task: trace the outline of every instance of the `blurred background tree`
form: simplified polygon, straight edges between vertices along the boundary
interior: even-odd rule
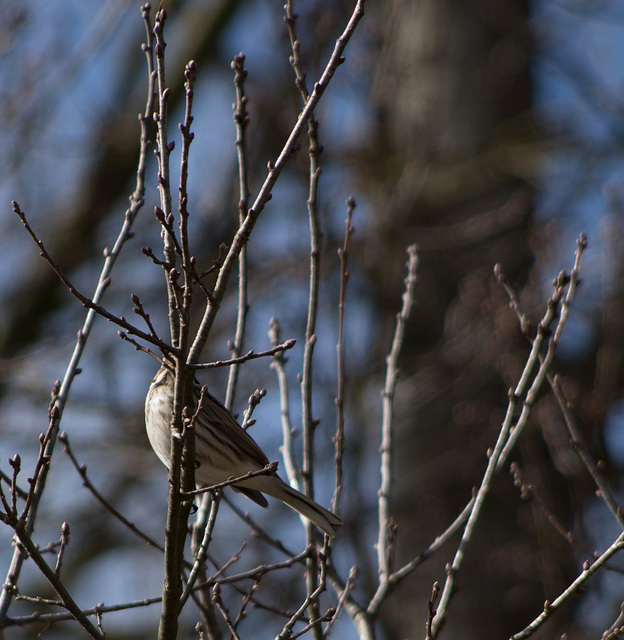
[[[430,543],[456,516],[479,481],[501,421],[509,388],[515,381],[530,348],[491,269],[500,261],[533,320],[538,321],[553,277],[569,263],[579,231],[589,234],[583,282],[556,366],[594,456],[602,460],[611,483],[619,491],[624,452],[622,399],[621,99],[621,48],[624,12],[617,2],[426,1],[386,0],[368,5],[366,19],[318,113],[323,154],[324,303],[319,334],[326,337],[317,372],[317,409],[325,435],[333,430],[335,315],[338,282],[335,250],[342,240],[346,196],[357,198],[348,305],[347,482],[341,536],[346,565],[358,562],[361,572],[356,592],[367,593],[376,576],[373,547],[378,481],[379,391],[404,275],[404,247],[415,241],[421,251],[417,297],[404,352],[398,402],[397,516],[399,560],[407,560]],[[0,280],[2,369],[0,457],[3,463],[17,451],[27,461],[33,457],[53,381],[61,375],[83,313],[32,249],[7,203],[18,200],[70,276],[87,291],[92,285],[103,247],[112,241],[133,185],[138,145],[137,113],[141,110],[146,83],[138,2],[65,0],[13,2],[1,1],[0,48],[3,226]],[[249,69],[251,187],[256,189],[300,110],[280,7],[259,0],[169,1],[168,51],[173,121],[180,121],[183,65],[192,58],[199,63],[190,184],[195,252],[207,267],[235,228],[237,204],[230,58],[242,49]],[[507,637],[524,626],[578,574],[585,556],[562,537],[533,503],[523,502],[510,474],[500,474],[462,572],[444,636],[466,638]],[[100,320],[63,423],[77,453],[108,498],[156,537],[162,534],[167,477],[149,448],[143,429],[142,404],[155,365],[120,342],[110,326]],[[68,576],[86,604],[127,600],[159,593],[161,557],[122,531],[85,492],[76,492],[76,474],[61,456],[53,468],[52,496],[37,530],[41,538],[58,539],[59,515],[70,522],[74,541]],[[304,152],[299,165],[288,167],[250,245],[251,289],[249,348],[267,347],[269,318],[277,314],[287,337],[300,335],[305,322],[306,276],[295,256],[308,243]],[[543,396],[513,457],[563,528],[588,550],[601,549],[618,534],[570,446],[553,399]],[[159,327],[165,327],[165,299],[160,275],[139,250],[160,241],[151,213],[157,198],[154,165],[145,205],[106,301],[117,314],[130,314],[129,290],[138,294]],[[552,620],[541,637],[593,638],[615,620],[624,596],[621,574],[610,572],[589,583],[587,593]],[[445,550],[404,582],[382,612],[382,638],[423,636],[428,596],[451,557]],[[343,3],[318,0],[297,3],[299,36],[310,81],[317,76],[351,8]],[[277,460],[279,407],[274,378],[266,363],[251,363],[241,370],[237,409],[256,387],[269,387],[269,397],[258,407],[256,433]],[[146,609],[117,615],[119,638],[151,638],[157,613]],[[222,311],[211,337],[210,358],[226,357],[234,325],[234,296]],[[72,624],[53,627],[45,637],[81,637]],[[224,557],[240,544],[217,533],[217,549]],[[11,532],[3,531],[0,559],[8,563]],[[209,384],[222,398],[224,374],[214,374]],[[291,354],[290,374],[300,369],[301,350]],[[329,500],[329,484],[318,487],[322,503]],[[27,575],[35,592],[40,580],[35,571]],[[29,628],[11,637],[33,637]],[[154,591],[145,595],[146,575]]]

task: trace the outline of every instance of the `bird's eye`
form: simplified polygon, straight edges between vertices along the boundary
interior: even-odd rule
[[[195,469],[197,469],[201,466],[201,462],[200,461],[196,459],[195,464]]]

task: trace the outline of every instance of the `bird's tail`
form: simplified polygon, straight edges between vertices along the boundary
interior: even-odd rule
[[[342,519],[333,513],[323,507],[307,496],[294,489],[284,482],[277,476],[266,476],[267,483],[263,483],[263,487],[256,486],[260,491],[280,500],[306,518],[327,534],[333,538],[336,534],[336,528],[343,524]],[[255,478],[256,482],[261,478]]]

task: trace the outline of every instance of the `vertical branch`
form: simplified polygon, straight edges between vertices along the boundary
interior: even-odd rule
[[[219,502],[211,499],[212,493],[207,493],[202,496],[195,521],[192,528],[191,547],[194,560],[194,565],[185,585],[185,589],[180,601],[183,607],[189,595],[193,597],[193,584],[198,581],[202,583],[207,581],[206,562],[208,555],[208,547],[212,539],[212,533],[216,520]],[[220,640],[221,636],[216,621],[216,616],[208,588],[198,590],[199,608],[208,636],[211,640]],[[219,491],[218,500],[222,497]]]
[[[181,492],[190,472],[194,473],[194,466],[184,469],[182,463],[185,450],[185,443],[194,439],[189,409],[193,399],[186,396],[192,388],[189,373],[182,360],[176,360],[174,376],[174,397],[171,427],[171,446],[168,482],[169,489],[165,541],[165,576],[163,582],[161,615],[158,633],[158,640],[171,640],[176,638],[178,633],[178,619],[181,609],[181,599],[183,594],[181,578],[184,548],[187,531],[187,525],[192,503],[191,499],[183,498]]]
[[[308,310],[305,337],[303,367],[301,382],[303,443],[303,462],[302,469],[304,492],[311,497],[314,497],[313,474],[313,449],[314,427],[312,410],[313,364],[314,349],[316,342],[316,323],[317,319],[320,276],[321,231],[318,217],[317,200],[317,188],[320,171],[316,171],[316,159],[312,159],[314,151],[311,144],[310,155],[310,190],[308,202],[308,207],[310,226],[310,267]],[[313,528],[311,524],[308,531],[313,532]]]
[[[303,368],[301,383],[304,451],[303,456],[303,474],[304,492],[312,498],[314,494],[313,479],[313,436],[314,428],[312,414],[312,371],[314,347],[316,342],[316,324],[318,312],[322,234],[319,217],[318,204],[318,193],[321,170],[320,165],[321,148],[318,143],[318,124],[312,111],[307,122],[309,146],[309,188],[307,204],[310,230],[310,263],[309,294]],[[288,28],[292,52],[290,59],[296,78],[296,83],[304,106],[310,97],[306,86],[305,75],[301,68],[300,47],[295,30],[296,15],[293,11],[293,0],[288,0],[285,6],[285,22]]]
[[[186,357],[189,347],[194,268],[194,259],[190,252],[188,233],[188,192],[187,187],[190,146],[194,138],[194,133],[190,130],[193,119],[192,110],[194,94],[194,83],[197,64],[190,60],[185,69],[185,113],[184,122],[179,125],[182,138],[182,143],[178,208],[179,214],[180,244],[184,281],[182,293],[182,308],[178,310],[179,336],[179,345],[181,353]],[[181,487],[183,491],[192,491],[195,487],[194,473],[195,459],[194,415],[187,423],[182,433],[184,437],[182,463],[182,480]],[[185,372],[183,379],[186,385],[184,392],[184,407],[193,407],[194,400],[192,390],[192,375]],[[186,536],[186,519],[183,524]],[[188,501],[189,510],[192,504]]]
[[[194,133],[189,130],[193,121],[192,110],[194,91],[194,83],[197,66],[195,61],[190,61],[185,68],[185,111],[184,122],[179,125],[182,138],[178,210],[179,214],[180,242],[184,281],[182,301],[182,309],[177,310],[180,316],[180,322],[187,326],[190,321],[190,314],[192,302],[192,293],[194,260],[190,252],[188,237],[188,192],[187,187],[190,146],[194,138]],[[188,345],[188,330],[182,336],[182,327],[180,327],[180,348],[183,353],[187,353]],[[167,239],[171,240],[169,234],[166,234]],[[167,250],[167,242],[164,249]]]
[[[239,172],[239,209],[238,213],[239,225],[244,222],[248,207],[249,192],[248,187],[246,145],[245,131],[248,123],[247,100],[244,91],[244,83],[248,73],[244,68],[245,56],[241,53],[234,58],[231,66],[235,73],[234,82],[237,96],[234,115],[237,135],[236,144]],[[247,249],[243,245],[238,259],[239,267],[238,309],[235,336],[230,348],[232,358],[239,357],[242,353],[248,305],[247,286]],[[215,508],[215,500],[210,501],[208,493],[202,497],[195,526],[192,547],[197,563],[204,552],[202,551],[211,538],[206,541],[206,536],[212,529],[206,528],[207,509],[211,505],[210,523],[213,521],[212,514]],[[225,405],[230,411],[233,407],[240,365],[236,363],[229,368],[228,381],[226,391]],[[199,595],[204,610],[208,611],[215,606],[207,590],[202,590]],[[205,574],[203,566],[197,568],[195,576],[191,575],[184,594],[190,593],[189,586],[192,579],[196,579],[199,572]],[[210,624],[206,620],[206,628],[210,630]],[[202,537],[201,529],[205,530]],[[187,599],[183,595],[183,601]]]
[[[171,228],[173,221],[170,176],[170,153],[174,148],[175,142],[168,143],[168,100],[171,92],[166,85],[165,68],[165,52],[166,44],[164,40],[163,31],[167,16],[166,11],[162,8],[157,12],[154,26],[156,66],[156,72],[158,84],[158,110],[154,115],[154,119],[157,125],[157,148],[155,152],[158,165],[158,187],[160,195],[160,211],[156,214],[163,217],[164,222]],[[179,347],[179,323],[177,322],[175,284],[170,277],[171,272],[175,269],[177,261],[174,242],[163,223],[162,235],[164,248],[164,256],[168,267],[167,272],[168,304],[171,341],[174,347]]]
[[[290,484],[299,491],[299,474],[295,462],[295,458],[293,450],[292,436],[293,430],[290,416],[288,383],[285,368],[286,359],[283,352],[281,351],[275,354],[271,367],[276,371],[280,393],[281,420],[283,436],[283,443],[281,449],[287,476]],[[276,346],[281,343],[281,330],[278,322],[276,318],[272,318],[270,325],[269,336],[273,345]]]
[[[197,546],[194,563],[186,583],[185,588],[180,600],[180,606],[183,606],[192,592],[194,586],[199,576],[202,572],[203,567],[208,554],[208,548],[211,541],[221,497],[221,491],[215,491],[208,494],[211,498],[209,501],[211,506],[207,520],[204,524],[203,531],[202,540]],[[208,508],[204,511],[208,514]]]
[[[246,129],[249,121],[244,84],[247,76],[247,71],[244,67],[245,55],[241,53],[234,57],[231,68],[235,71],[236,102],[234,116],[237,134],[236,141],[239,183],[239,225],[243,224],[247,213],[249,196],[248,179],[248,167],[246,151]],[[248,310],[248,288],[247,251],[245,244],[241,249],[238,259],[238,307],[235,337],[230,349],[232,358],[238,358],[242,353],[246,321]],[[233,407],[239,370],[239,365],[235,364],[230,367],[226,394],[225,405],[230,411]]]
[[[301,382],[303,447],[302,477],[304,493],[314,498],[314,432],[315,426],[312,413],[313,363],[314,348],[316,341],[316,324],[318,313],[322,235],[319,216],[318,195],[321,170],[320,165],[320,155],[322,150],[318,142],[318,124],[312,111],[307,123],[309,166],[309,188],[307,204],[310,232],[310,265],[308,311]],[[296,82],[304,107],[310,99],[300,58],[300,44],[297,38],[295,29],[296,15],[293,11],[293,0],[287,0],[284,9],[286,14],[284,19],[288,29],[292,52],[290,62],[295,74]],[[317,600],[311,599],[311,595],[318,589],[318,558],[312,555],[306,559],[306,586],[309,603],[310,620],[318,619],[320,614]],[[308,522],[306,527],[307,545],[315,544],[316,532],[313,524]],[[320,625],[313,625],[312,634],[315,640],[320,640],[322,633]]]
[[[147,35],[145,43],[142,48],[146,56],[148,71],[148,87],[144,112],[139,116],[140,128],[140,150],[136,176],[135,189],[130,198],[130,204],[125,213],[124,221],[112,249],[104,249],[105,260],[92,298],[93,304],[99,304],[110,282],[110,277],[117,260],[127,240],[132,237],[132,227],[138,213],[144,204],[145,184],[145,173],[150,142],[149,137],[149,124],[153,107],[155,89],[153,63],[153,46],[149,4],[144,4],[141,9]],[[97,315],[91,308],[87,313],[83,325],[79,331],[75,346],[59,388],[55,389],[53,397],[53,406],[57,416],[47,439],[44,452],[45,459],[50,460],[54,451],[59,426],[70,391]],[[21,545],[16,545],[4,583],[8,588],[3,589],[0,595],[0,629],[4,628],[14,591],[11,587],[16,587],[23,562],[27,557]],[[48,464],[43,467],[40,473],[32,476],[36,481],[33,488],[31,503],[25,525],[28,535],[33,531],[38,508],[47,481]]]
[[[187,492],[194,488],[195,447],[194,420],[191,410],[194,404],[191,372],[186,366],[189,343],[190,319],[194,260],[191,255],[188,238],[188,202],[187,187],[189,151],[194,136],[190,129],[192,122],[193,88],[196,66],[192,60],[185,69],[185,110],[184,121],[180,126],[182,141],[178,208],[180,236],[178,248],[182,264],[183,285],[178,284],[179,274],[176,268],[177,259],[170,188],[169,155],[174,143],[167,143],[167,104],[169,91],[165,86],[165,44],[163,34],[166,13],[162,8],[157,15],[155,24],[157,73],[159,84],[158,142],[157,155],[159,163],[158,181],[162,207],[161,216],[163,248],[167,264],[167,275],[169,318],[172,341],[179,349],[180,356],[175,359],[169,478],[168,508],[165,542],[165,573],[161,616],[158,634],[159,640],[176,639],[178,632],[178,617],[185,601],[181,579],[189,517],[192,504],[192,498],[182,496],[182,491]]]
[[[192,300],[192,287],[194,275],[195,262],[190,252],[188,233],[188,192],[187,188],[189,153],[194,134],[190,129],[193,121],[192,108],[195,76],[197,68],[195,61],[190,61],[185,68],[185,111],[184,122],[179,125],[182,138],[182,142],[178,209],[179,213],[180,243],[184,281],[182,308],[178,310],[180,321],[180,349],[185,355],[188,351],[189,328]],[[197,516],[194,523],[191,547],[195,563],[179,601],[180,610],[184,606],[192,590],[193,585],[199,576],[205,579],[205,560],[220,500],[210,500],[208,493],[201,498]],[[195,488],[194,474],[195,460],[195,441],[193,424],[189,423],[188,435],[185,439],[182,457],[182,477],[181,487],[185,492]],[[206,592],[202,590],[199,595],[202,603],[201,609],[207,629],[211,628],[209,611],[213,606]],[[202,405],[200,399],[196,406]],[[210,517],[207,512],[210,505]]]
[[[319,79],[314,85],[314,89],[301,112],[274,164],[270,162],[267,176],[251,206],[248,210],[243,223],[237,231],[228,250],[218,274],[212,297],[207,304],[196,336],[189,354],[189,362],[194,364],[198,362],[224,295],[232,271],[242,248],[247,242],[259,216],[272,196],[271,191],[289,159],[296,150],[299,138],[310,117],[339,67],[344,61],[343,53],[351,37],[364,15],[365,0],[357,0],[351,16],[344,30],[337,40],[329,60]]]
[[[393,409],[394,395],[399,373],[398,360],[402,346],[405,328],[414,300],[418,255],[416,245],[411,245],[408,249],[408,272],[406,277],[401,310],[397,315],[397,322],[390,352],[387,357],[386,376],[382,397],[382,434],[380,451],[381,455],[381,478],[378,502],[378,534],[377,549],[379,580],[379,587],[384,589],[391,576],[393,561],[393,549],[392,540],[394,533],[394,525],[392,521],[390,503],[393,480],[392,472],[393,456]]]
[[[351,196],[347,201],[347,216],[344,243],[342,248],[338,250],[341,278],[338,314],[337,363],[337,393],[335,401],[337,417],[336,432],[334,437],[335,451],[334,463],[335,469],[335,482],[334,495],[332,501],[333,510],[338,514],[342,490],[342,481],[343,471],[342,464],[344,449],[344,391],[346,375],[344,357],[344,321],[346,290],[349,277],[347,262],[350,240],[354,230],[351,225],[353,213],[356,205],[355,201]]]

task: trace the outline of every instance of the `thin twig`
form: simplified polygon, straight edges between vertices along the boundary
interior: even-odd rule
[[[507,411],[493,450],[488,451],[489,458],[487,467],[478,490],[474,504],[467,522],[459,545],[452,562],[448,567],[447,574],[438,609],[432,625],[432,636],[436,639],[445,621],[449,604],[454,592],[455,577],[462,564],[466,548],[475,528],[495,474],[505,464],[515,432],[519,434],[527,421],[532,407],[554,357],[556,343],[554,336],[560,336],[566,318],[560,315],[557,328],[549,341],[546,356],[540,361],[539,355],[541,344],[549,336],[550,326],[556,319],[558,305],[570,280],[564,273],[560,273],[553,285],[554,291],[547,304],[547,309],[539,325],[537,335],[515,390],[510,390]],[[526,396],[520,416],[514,421],[516,404],[526,391]],[[575,266],[577,270],[582,252],[585,247],[585,243],[578,243],[575,258]],[[530,384],[531,372],[539,365],[538,369]],[[572,299],[568,296],[568,304]],[[494,271],[501,271],[499,267]]]
[[[20,519],[26,523],[27,533],[31,534],[34,528],[34,517],[38,502],[38,487],[42,491],[46,481],[51,459],[50,451],[52,447],[52,443],[56,441],[61,414],[56,404],[52,404],[49,409],[48,420],[49,418],[48,427],[45,434],[41,434],[39,439],[40,443],[39,454],[36,461],[34,473],[30,483],[30,487]]]
[[[11,490],[13,490],[12,478],[7,475],[4,471],[0,470],[0,481],[4,482],[11,487]],[[27,497],[27,492],[19,486],[15,485],[15,493],[19,498],[24,499]]]
[[[433,584],[431,597],[428,601],[428,613],[426,625],[426,640],[432,640],[432,621],[436,614],[435,606],[439,595],[439,584],[437,581]]]
[[[537,492],[535,486],[531,483],[525,480],[524,475],[518,464],[514,462],[511,465],[510,470],[514,479],[514,484],[521,489],[521,498],[531,502],[536,509],[540,511],[556,532],[568,543],[587,557],[593,560],[596,558],[596,554],[589,549],[578,542],[574,537],[572,531],[566,529],[551,511],[548,507],[545,501]],[[605,568],[616,572],[624,574],[624,569],[607,565]]]
[[[284,466],[289,483],[295,489],[299,490],[299,471],[295,462],[292,437],[293,433],[293,429],[290,417],[290,408],[288,382],[285,366],[287,361],[282,352],[277,352],[273,358],[271,368],[276,372],[280,394],[280,410],[282,429],[282,444],[280,448],[284,462]],[[272,317],[270,323],[269,336],[272,344],[276,346],[279,344],[281,337],[281,329],[278,320]]]
[[[164,257],[169,271],[176,268],[176,251],[170,230],[173,224],[172,204],[169,160],[170,154],[174,147],[174,143],[168,144],[168,100],[170,96],[170,90],[166,87],[165,68],[165,51],[166,45],[163,34],[164,25],[167,18],[167,12],[161,7],[156,14],[153,33],[155,40],[156,75],[158,83],[158,110],[153,116],[157,126],[157,146],[155,152],[158,165],[158,172],[157,179],[160,198],[160,213],[162,217],[161,221],[164,231],[162,235],[164,248]],[[179,347],[179,325],[175,301],[176,297],[174,290],[176,286],[168,276],[167,279],[169,319],[170,334],[173,346]]]
[[[296,633],[294,633],[289,636],[290,640],[295,640],[305,635],[311,629],[318,628],[322,622],[330,623],[334,618],[336,611],[332,606],[326,612],[314,620],[311,621],[299,631]],[[325,630],[322,630],[321,637],[325,637]]]
[[[391,574],[387,583],[387,588],[384,590],[378,590],[369,605],[367,611],[371,616],[376,617],[391,588],[413,572],[418,567],[431,557],[457,533],[468,519],[474,504],[475,498],[473,497],[466,505],[454,521],[445,531],[438,535],[434,541],[425,550],[420,553],[411,561]]]
[[[95,498],[104,508],[129,529],[149,545],[164,553],[164,547],[139,529],[135,524],[131,522],[109,503],[95,487],[90,480],[87,473],[87,467],[83,464],[79,464],[70,446],[67,434],[64,432],[60,434],[59,439],[72,464],[81,477],[83,484]]]
[[[243,223],[238,229],[225,257],[213,291],[214,300],[207,304],[198,332],[191,348],[188,360],[189,364],[198,362],[225,292],[230,276],[242,248],[247,242],[260,214],[271,197],[272,190],[287,162],[296,149],[299,137],[339,66],[344,62],[343,53],[351,37],[364,14],[364,0],[358,0],[346,27],[338,39],[328,62],[318,82],[314,84],[314,89],[274,164],[270,163],[269,172],[255,200],[247,212]]]
[[[216,584],[213,588],[213,595],[212,600],[221,614],[224,619],[229,630],[230,630],[231,636],[234,640],[240,640],[240,636],[239,636],[227,610],[222,601],[220,595],[221,589],[219,584]]]
[[[60,597],[64,607],[70,612],[72,616],[88,634],[92,638],[96,640],[104,640],[104,634],[96,628],[78,606],[63,583],[53,569],[46,563],[37,547],[32,540],[29,533],[26,528],[26,520],[20,519],[12,525],[19,541],[35,564],[39,570],[48,581],[52,587]]]
[[[159,348],[164,352],[171,353],[177,353],[172,346],[150,334],[146,333],[127,321],[123,316],[117,316],[95,301],[100,299],[104,291],[110,284],[110,276],[101,277],[93,299],[86,296],[79,291],[68,278],[59,265],[53,259],[45,247],[43,241],[39,239],[17,202],[13,201],[12,206],[27,231],[40,250],[41,255],[51,267],[70,293],[80,301],[83,306],[101,316],[132,334]],[[85,324],[79,333],[78,341],[86,341],[91,328],[92,320],[87,326],[88,315]],[[102,273],[110,273],[112,266],[107,268],[107,263],[112,254],[108,254]],[[86,325],[88,333],[84,333]]]
[[[60,622],[74,619],[73,615],[69,613],[58,613],[44,614],[36,612],[30,615],[11,618],[8,618],[5,626],[23,626],[35,623],[44,622]],[[127,602],[120,604],[107,606],[101,605],[95,608],[83,609],[82,612],[85,616],[95,615],[97,610],[100,614],[127,610],[156,604],[162,601],[162,597],[159,596],[135,601]],[[59,604],[59,602],[54,601],[54,604]]]
[[[15,599],[23,601],[41,605],[42,604],[49,606],[63,607],[63,602],[60,600],[54,600],[50,598],[46,598],[39,596],[30,596],[20,593],[16,587],[10,587],[13,595]],[[69,619],[73,619],[72,615],[67,614],[65,615],[69,615]]]
[[[135,306],[133,310],[135,314],[141,317],[144,321],[150,332],[150,334],[157,338],[159,338],[153,325],[149,314],[144,308],[141,302],[139,297],[135,294],[131,294],[131,301]]]
[[[546,377],[561,411],[567,429],[570,436],[571,444],[597,486],[599,494],[620,526],[624,529],[624,514],[621,508],[617,503],[603,475],[589,453],[580,433],[570,404],[565,397],[558,376],[549,372]],[[521,327],[527,339],[532,340],[528,330],[530,324],[528,317],[522,308],[516,291],[500,269],[498,269],[496,274],[509,297],[511,307],[515,312]],[[586,239],[582,235],[578,241],[586,245]],[[575,282],[578,278],[578,271],[573,269]]]
[[[266,396],[267,390],[265,389],[256,389],[250,396],[248,400],[248,407],[243,413],[243,418],[241,422],[241,428],[246,431],[254,425],[256,421],[252,417],[255,410],[265,396]]]
[[[621,637],[624,633],[624,628],[622,625],[624,622],[624,603],[622,603],[620,607],[619,613],[615,621],[611,625],[608,629],[606,629],[601,638],[601,640],[616,640]]]
[[[232,502],[228,496],[223,496],[224,501],[238,517],[251,527],[253,535],[291,558],[295,556],[294,552],[284,546],[282,542],[270,535],[261,527],[254,520],[249,514],[242,511],[237,505]]]
[[[272,357],[279,353],[290,349],[294,347],[296,343],[296,339],[289,339],[280,344],[276,344],[273,348],[258,352],[251,350],[241,356],[226,360],[219,360],[212,362],[189,365],[189,368],[199,370],[212,369],[240,364],[254,359],[266,357]]]
[[[312,391],[313,387],[313,364],[314,350],[317,338],[316,333],[320,285],[320,272],[323,234],[321,228],[319,205],[319,190],[321,171],[320,157],[322,153],[322,147],[319,142],[318,123],[312,110],[307,121],[308,153],[308,196],[307,203],[310,243],[308,305],[302,371],[300,381],[301,393],[303,451],[302,470],[303,492],[314,499],[314,439],[315,423],[313,417]],[[295,24],[297,17],[293,10],[293,0],[288,0],[284,6],[285,15],[284,19],[288,29],[291,45],[290,63],[295,73],[295,83],[301,96],[304,107],[310,98],[300,56],[300,44],[295,33]],[[306,589],[309,597],[319,588],[318,575],[318,564],[316,556],[309,556],[306,565]],[[310,521],[305,522],[307,544],[312,544],[317,536],[314,526]],[[320,610],[317,600],[310,600],[309,618],[315,620],[320,618]],[[312,626],[312,637],[316,640],[322,640],[322,630],[320,625]]]
[[[212,535],[216,521],[221,495],[220,491],[216,490],[211,492],[210,511],[207,523],[204,530],[204,534],[201,542],[195,553],[195,560],[180,600],[180,610],[184,606],[197,580],[200,570],[204,565],[207,556],[208,548],[212,539]]]
[[[573,447],[587,469],[598,489],[598,494],[602,499],[620,526],[624,529],[624,514],[621,507],[617,503],[603,475],[589,453],[585,444],[582,439],[569,403],[566,399],[562,389],[558,376],[549,374],[548,381],[561,410],[571,441]]]
[[[182,267],[184,278],[182,309],[178,309],[180,338],[180,347],[184,349],[188,338],[189,330],[184,327],[189,324],[192,303],[193,285],[195,278],[194,259],[191,254],[188,233],[188,193],[187,189],[190,146],[194,138],[194,133],[190,130],[193,121],[192,108],[194,96],[194,85],[197,65],[192,59],[186,66],[184,73],[185,79],[185,103],[184,122],[179,125],[182,138],[182,148],[181,152],[178,206]],[[187,335],[185,340],[182,334],[185,330]]]
[[[271,572],[282,569],[289,568],[297,564],[303,563],[308,556],[316,552],[313,547],[308,547],[302,552],[293,557],[283,561],[267,565],[263,565],[242,573],[229,576],[211,578],[204,584],[198,586],[198,588],[218,584],[222,585],[235,583],[245,580],[255,580],[259,577]]]
[[[350,596],[351,592],[355,585],[355,581],[357,576],[357,567],[353,566],[350,571],[349,575],[343,589],[340,592],[334,615],[331,621],[329,621],[324,630],[323,635],[326,639],[328,637],[334,624],[338,618],[347,601]]]
[[[338,595],[354,626],[360,640],[375,640],[377,636],[375,630],[375,618],[367,612],[367,609],[360,604],[353,595],[352,589],[347,589],[348,584],[341,579],[333,565],[328,565],[328,579],[334,590]]]
[[[245,81],[247,77],[247,71],[244,67],[245,55],[241,53],[234,57],[231,67],[234,72],[234,82],[236,90],[236,102],[234,108],[234,120],[236,127],[236,145],[238,165],[239,190],[238,219],[239,226],[243,224],[248,208],[249,193],[248,178],[248,167],[246,143],[246,131],[249,120],[247,109],[247,97],[245,93]],[[243,246],[238,257],[238,297],[236,326],[234,339],[230,346],[231,356],[235,360],[241,355],[243,348],[247,316],[249,308],[248,297],[248,282],[247,247]],[[239,371],[239,367],[236,362],[229,370],[227,383],[225,405],[228,410],[232,410],[234,402]]]
[[[70,530],[69,526],[67,522],[63,522],[61,529],[61,535],[59,549],[56,563],[54,571],[57,577],[60,577],[64,553],[69,543],[70,535]]]
[[[211,486],[193,490],[181,492],[185,497],[199,495],[237,484],[245,480],[264,475],[274,475],[278,466],[278,462],[273,462],[268,464],[260,470],[252,471],[242,475]]]
[[[13,458],[9,459],[9,463],[13,470],[10,486],[11,505],[10,512],[16,514],[17,512],[18,493],[17,488],[18,488],[17,479],[21,469],[21,457],[16,453]],[[28,495],[26,499],[28,500]]]
[[[403,342],[405,328],[414,300],[418,262],[417,246],[413,245],[407,248],[408,257],[406,278],[401,310],[397,315],[395,331],[390,351],[386,359],[386,377],[382,397],[382,430],[380,451],[381,459],[381,478],[378,502],[378,526],[377,559],[379,578],[378,591],[386,590],[393,570],[393,550],[392,539],[395,526],[391,516],[392,465],[393,447],[393,411],[394,395],[399,373],[398,362]]]
[[[345,227],[345,234],[343,247],[338,250],[340,265],[341,280],[339,298],[338,316],[337,359],[337,388],[335,401],[336,409],[336,430],[334,438],[335,453],[334,457],[335,477],[334,494],[332,500],[332,507],[335,513],[339,512],[342,488],[343,469],[342,465],[344,450],[344,426],[345,422],[344,409],[344,400],[346,376],[346,370],[344,356],[344,330],[345,304],[347,284],[350,275],[347,268],[349,247],[353,229],[351,225],[356,202],[351,196],[347,201],[347,217]]]
[[[233,624],[234,624],[235,629],[247,615],[247,608],[252,600],[255,592],[260,586],[261,577],[257,577],[254,581],[251,587],[248,591],[243,597],[239,611]]]
[[[546,324],[543,319],[538,328],[537,335],[533,343],[533,351],[536,355],[540,353],[541,342],[546,338],[546,332],[544,328],[548,325],[555,314],[557,305],[561,299],[561,307],[558,323],[553,334],[548,341],[548,350],[536,379],[546,376],[568,316],[570,303],[576,291],[581,258],[583,253],[587,246],[587,240],[584,234],[581,234],[577,242],[574,265],[569,277],[562,272],[555,281],[553,285],[555,291],[549,302],[548,308],[545,318]],[[521,415],[515,427],[511,432],[503,450],[497,469],[500,469],[521,433],[527,420]],[[522,411],[528,415],[541,384],[541,379],[539,384],[532,387],[527,394]],[[568,285],[567,294],[563,298],[563,293],[566,285]]]
[[[147,347],[138,343],[138,342],[131,338],[123,331],[120,330],[117,332],[120,339],[127,342],[135,347],[136,350],[148,355],[154,359],[162,366],[163,359]]]
[[[543,625],[545,621],[555,613],[558,608],[573,596],[584,583],[602,567],[605,565],[610,558],[624,548],[624,533],[622,533],[612,544],[595,562],[591,564],[587,560],[583,566],[583,570],[575,580],[552,602],[546,600],[543,611],[533,622],[520,632],[511,636],[510,640],[522,640],[530,636],[534,633]]]
[[[306,610],[310,608],[313,603],[318,604],[318,600],[325,587],[325,583],[327,563],[323,561],[320,564],[320,574],[317,586],[313,592],[308,594],[300,607],[285,625],[280,633],[275,640],[285,640],[293,637],[292,631],[296,623],[301,620]],[[306,631],[310,629],[318,629],[322,638],[322,629],[319,623],[324,620],[324,616],[318,616],[317,618],[311,619],[310,623],[305,627]]]

